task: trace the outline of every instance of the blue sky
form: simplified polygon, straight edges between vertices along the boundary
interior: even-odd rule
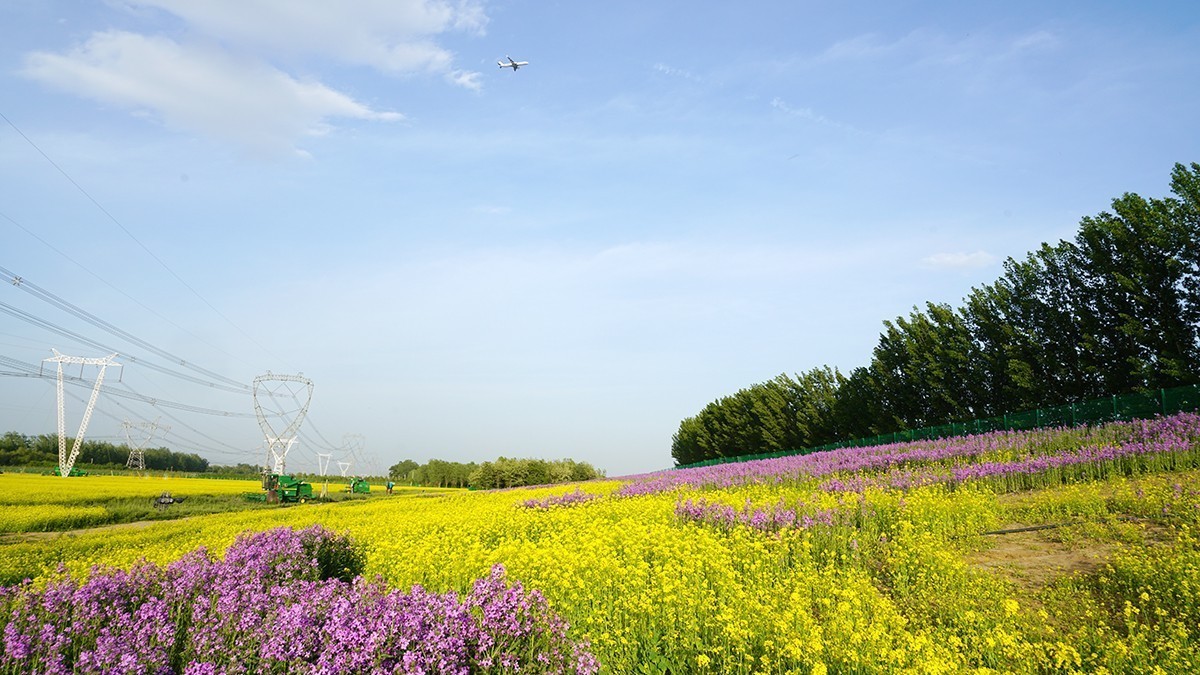
[[[91,3],[0,3],[0,168],[0,265],[170,355],[246,384],[262,373],[302,373],[316,384],[311,409],[288,467],[315,470],[317,451],[341,455],[349,433],[365,437],[365,454],[382,468],[403,458],[481,461],[501,455],[584,459],[616,476],[668,467],[671,433],[710,401],[776,375],[830,364],[846,372],[867,362],[883,322],[929,300],[957,305],[971,288],[997,279],[1004,259],[1073,234],[1080,218],[1103,210],[1122,192],[1164,196],[1173,163],[1200,161],[1200,6],[1190,2],[779,3],[611,2],[604,3],[249,0],[131,0]],[[143,364],[167,362],[7,283],[0,302],[111,347],[127,362],[114,388],[232,416],[189,412],[102,394],[87,436],[121,441],[121,421],[156,420],[172,427],[165,444],[223,463],[260,461],[264,452],[250,397],[169,377]],[[50,380],[0,375],[0,429],[43,434],[56,426],[55,389]],[[53,355],[102,356],[101,350],[0,312],[0,356],[32,364]],[[68,433],[77,428],[83,404],[68,398]],[[495,66],[505,54],[531,63],[517,72]]]

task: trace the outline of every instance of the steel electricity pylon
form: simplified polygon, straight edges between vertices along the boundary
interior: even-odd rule
[[[267,446],[267,453],[264,463],[264,470],[280,474],[285,472],[285,457],[296,442],[299,429],[308,411],[314,388],[313,382],[301,374],[293,375],[268,373],[256,377],[253,382],[253,400],[256,416],[263,432]],[[273,426],[271,419],[277,420]]]
[[[320,495],[323,498],[328,497],[328,481],[327,476],[329,464],[332,458],[332,453],[317,453],[319,471],[320,475],[325,478]]]
[[[145,471],[144,453],[146,448],[157,432],[161,429],[164,435],[170,430],[170,426],[160,425],[157,419],[155,421],[135,423],[124,419],[122,426],[130,451],[127,463],[127,468],[139,471]]]
[[[107,367],[111,366],[122,367],[112,360],[117,357],[116,353],[100,358],[77,357],[64,355],[52,348],[55,356],[42,361],[57,363],[57,401],[58,421],[59,467],[60,476],[68,477],[80,451],[87,425],[94,410]],[[63,363],[80,365],[81,378],[84,366],[92,365],[100,367],[88,402],[71,450],[68,455],[66,447],[64,389]]]

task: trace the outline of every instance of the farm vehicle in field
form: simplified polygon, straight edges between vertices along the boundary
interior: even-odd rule
[[[346,491],[355,494],[370,494],[370,484],[368,480],[364,478],[352,478],[350,483],[347,487]]]
[[[262,493],[244,493],[245,498],[252,501],[262,501],[270,503],[302,503],[314,498],[312,484],[288,474],[264,473],[262,479]]]
[[[152,499],[151,503],[157,510],[163,510],[172,505],[183,503],[188,498],[183,496],[174,496],[168,491],[164,491],[161,495]]]

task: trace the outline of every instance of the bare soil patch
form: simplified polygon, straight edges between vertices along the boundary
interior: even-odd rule
[[[1094,572],[1105,564],[1115,548],[1113,543],[1096,541],[1065,543],[1055,540],[1050,533],[1054,530],[1041,530],[988,536],[995,544],[989,549],[968,554],[967,561],[971,564],[1008,577],[1020,586],[1033,590],[1040,590],[1061,577],[1073,574]],[[1011,524],[1003,529],[1019,529],[1027,525]]]
[[[143,520],[130,522],[102,525],[94,527],[60,531],[47,531],[8,533],[0,534],[0,545],[36,541],[40,541],[98,532],[129,529],[141,529],[160,522],[188,520],[199,516],[190,516],[185,518],[171,519]]]

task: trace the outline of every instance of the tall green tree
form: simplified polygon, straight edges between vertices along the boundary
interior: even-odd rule
[[[1189,249],[1195,247],[1195,231],[1181,215],[1178,200],[1145,199],[1133,193],[1113,201],[1113,212],[1083,219],[1076,241],[1076,265],[1084,281],[1091,290],[1082,319],[1095,323],[1097,372],[1107,391],[1120,392],[1170,387],[1196,380],[1197,373],[1197,330],[1200,325],[1200,307],[1195,295],[1196,270],[1187,260]],[[1177,165],[1172,187],[1186,199],[1189,173]]]
[[[391,480],[411,482],[413,477],[413,473],[421,466],[415,461],[410,459],[405,459],[389,467],[388,475]]]
[[[672,457],[679,463],[802,448],[834,440],[861,437],[1107,396],[1200,382],[1200,164],[1174,165],[1170,197],[1153,200],[1129,193],[1113,201],[1111,211],[1082,219],[1074,240],[1043,244],[1022,259],[1006,259],[1001,277],[993,283],[972,289],[960,309],[933,303],[885,323],[868,365],[851,371],[848,378],[822,368],[794,378],[784,375],[716,400],[682,422],[672,439]]]

